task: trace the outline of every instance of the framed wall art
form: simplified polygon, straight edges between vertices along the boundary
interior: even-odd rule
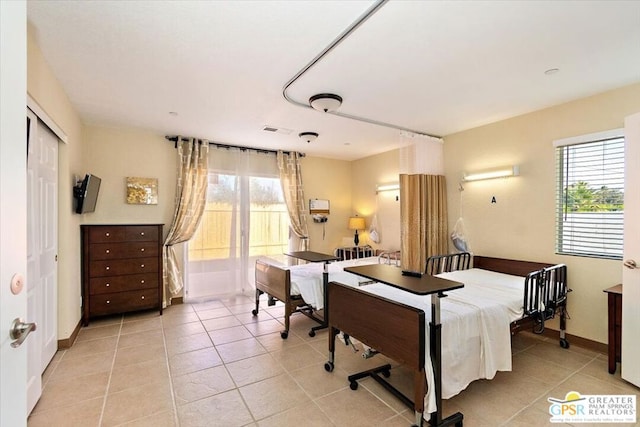
[[[133,204],[158,205],[158,178],[127,177],[126,180],[126,187],[127,193],[126,200],[128,204]]]

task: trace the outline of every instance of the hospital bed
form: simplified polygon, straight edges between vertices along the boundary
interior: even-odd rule
[[[268,305],[274,305],[276,300],[284,304],[284,314],[285,328],[281,333],[281,338],[287,339],[290,327],[290,316],[295,313],[303,314],[320,324],[324,323],[324,317],[320,317],[317,313],[324,309],[323,272],[323,265],[319,263],[311,263],[287,267],[279,266],[269,260],[257,259],[255,270],[255,282],[256,286],[255,301],[255,308],[251,312],[255,316],[259,313],[260,296],[266,293],[268,297]],[[343,271],[344,266],[375,264],[393,264],[397,262],[393,254],[385,252],[377,256],[330,263],[328,266],[329,280],[336,280],[356,286],[362,285],[366,281]],[[316,327],[309,330],[309,336],[315,336]]]
[[[530,324],[535,332],[542,333],[544,322],[555,315],[560,315],[561,339],[560,344],[564,349],[570,346],[564,335],[566,316],[566,298],[569,291],[566,285],[566,266],[475,256],[471,267],[471,254],[457,254],[429,258],[425,271],[432,275],[463,283],[465,287],[438,295],[442,302],[441,321],[441,341],[429,333],[430,329],[439,330],[431,321],[434,316],[431,298],[412,294],[378,283],[359,288],[333,281],[328,288],[329,326],[329,361],[325,366],[326,371],[333,371],[335,338],[339,330],[412,370],[414,378],[413,400],[407,397],[387,383],[385,387],[414,409],[417,423],[425,409],[429,415],[430,425],[462,425],[461,415],[450,424],[441,418],[441,399],[454,396],[475,380],[483,378],[491,379],[498,370],[511,371],[510,336]],[[357,390],[357,381],[364,376],[370,376],[382,384],[390,373],[390,365],[349,376],[350,387]]]

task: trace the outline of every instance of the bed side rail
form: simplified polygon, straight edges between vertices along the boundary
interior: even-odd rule
[[[329,325],[354,337],[383,354],[415,370],[424,370],[425,356],[425,314],[422,310],[355,288],[335,282],[329,282],[328,289]]]
[[[528,273],[553,266],[553,264],[527,261],[515,260],[501,258],[497,258],[474,255],[473,258],[473,267],[476,268],[512,275],[526,277]]]
[[[567,295],[571,290],[567,288],[567,278],[566,267],[563,263],[554,266],[545,268],[529,273],[525,279],[524,304],[524,315],[533,318],[535,322],[534,333],[542,333],[544,330],[544,322],[554,317],[559,311],[561,315],[565,315]]]
[[[438,255],[432,256],[427,259],[425,273],[432,276],[442,273],[469,269],[471,261],[471,254],[467,252],[463,252],[461,253]]]
[[[382,251],[377,254],[378,258],[378,264],[386,264],[391,265],[400,266],[401,257],[400,255],[400,251]]]
[[[256,260],[255,273],[255,278],[256,288],[265,293],[281,301],[286,301],[290,293],[290,271],[264,261],[260,259]]]

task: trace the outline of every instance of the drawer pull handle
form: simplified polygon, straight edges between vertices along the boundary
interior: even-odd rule
[[[110,304],[110,300],[107,300],[106,303],[109,304]]]
[[[106,283],[106,287],[109,287],[110,285],[110,283]]]
[[[141,268],[144,268],[145,265],[143,264],[141,264]]]
[[[110,267],[108,266],[107,265],[106,270],[110,270]]]
[[[141,252],[144,252],[146,250],[143,248],[141,248]]]
[[[141,280],[141,284],[144,284],[145,282],[145,280]]]
[[[105,252],[107,253],[105,254],[109,254],[110,252],[110,251],[108,248]]]
[[[108,232],[104,234],[106,235],[104,236],[109,237],[110,235],[110,233]]]
[[[143,232],[141,232],[140,235],[143,236],[146,234]]]
[[[140,299],[143,299],[144,301],[145,297],[144,295],[140,297],[142,298]]]

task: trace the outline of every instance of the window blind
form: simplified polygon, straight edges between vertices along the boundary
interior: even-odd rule
[[[563,254],[615,259],[621,259],[623,252],[624,188],[624,136],[617,136],[603,139],[565,145],[557,145],[556,151],[557,165],[557,226],[556,253]]]

